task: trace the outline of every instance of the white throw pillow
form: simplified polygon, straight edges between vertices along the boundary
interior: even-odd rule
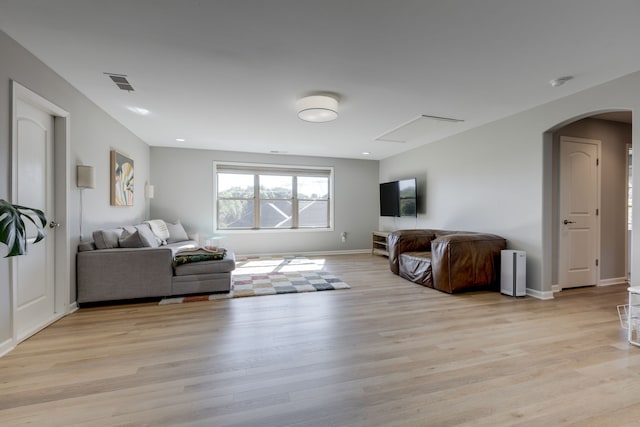
[[[160,244],[166,244],[167,239],[169,239],[170,235],[169,231],[166,224],[163,220],[158,219],[156,220],[151,220],[145,221],[150,227],[154,235],[157,237]]]

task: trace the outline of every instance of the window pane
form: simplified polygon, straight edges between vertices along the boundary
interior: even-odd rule
[[[261,200],[260,205],[260,227],[269,228],[292,228],[292,205],[291,201],[281,200]]]
[[[328,199],[329,191],[329,177],[311,177],[299,176],[297,179],[297,193],[299,199]]]
[[[254,206],[253,200],[218,200],[218,228],[222,229],[245,228],[253,228]]]
[[[218,179],[217,186],[219,198],[242,198],[249,199],[254,197],[254,174],[240,174],[218,173]]]
[[[260,183],[260,199],[292,199],[292,188],[293,176],[261,175],[260,175],[259,177]]]
[[[328,227],[328,201],[299,201],[299,218],[298,216],[299,227]]]

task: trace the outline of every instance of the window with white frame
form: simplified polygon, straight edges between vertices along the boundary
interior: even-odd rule
[[[331,195],[333,172],[332,168],[292,168],[277,166],[224,164],[216,164],[216,229],[221,230],[307,229],[330,229],[332,222],[332,199]]]

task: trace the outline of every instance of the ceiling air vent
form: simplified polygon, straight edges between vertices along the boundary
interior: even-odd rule
[[[117,87],[123,90],[130,92],[134,91],[134,89],[127,79],[127,75],[108,73],[103,73],[105,74],[115,83]]]

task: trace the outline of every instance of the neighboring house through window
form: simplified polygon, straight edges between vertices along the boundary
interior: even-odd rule
[[[250,164],[215,163],[216,186],[216,230],[330,229],[332,225],[332,188],[333,168],[292,167]]]

